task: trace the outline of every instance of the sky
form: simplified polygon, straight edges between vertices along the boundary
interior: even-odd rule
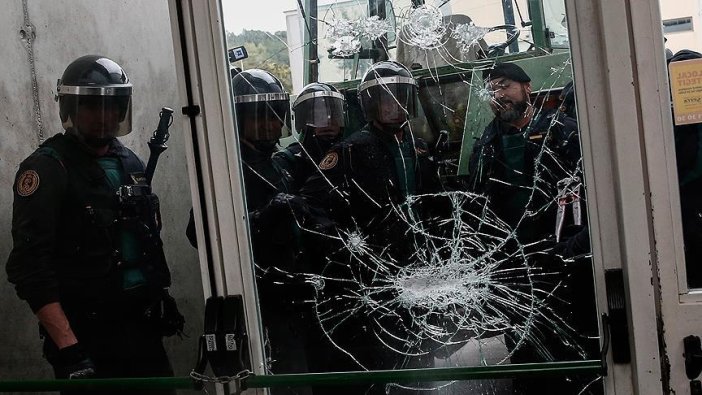
[[[286,30],[286,25],[284,12],[290,10],[297,9],[297,0],[262,0],[252,1],[230,0],[221,0],[223,11],[226,31],[238,34],[243,30],[262,30],[272,32]]]

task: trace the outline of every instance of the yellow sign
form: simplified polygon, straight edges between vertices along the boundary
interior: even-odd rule
[[[702,123],[702,59],[688,60],[670,63],[669,68],[675,125],[680,125],[698,123]]]

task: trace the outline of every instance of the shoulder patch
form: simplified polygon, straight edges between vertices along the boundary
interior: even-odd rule
[[[337,165],[338,161],[338,153],[334,152],[330,152],[320,161],[319,168],[322,170],[328,170],[333,168]]]
[[[40,179],[38,173],[33,170],[26,170],[18,177],[16,185],[16,190],[19,196],[26,197],[32,195],[38,188],[40,183]]]

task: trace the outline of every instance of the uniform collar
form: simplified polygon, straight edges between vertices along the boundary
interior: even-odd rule
[[[108,150],[105,156],[114,156],[124,158],[128,156],[127,149],[123,145],[117,138],[114,138],[110,141]],[[66,131],[64,134],[67,138],[76,143],[76,146],[83,152],[93,157],[97,156],[95,152],[82,141],[81,141],[79,137],[74,134],[70,132]]]
[[[368,123],[364,128],[364,129],[369,131],[379,138],[381,140],[387,144],[396,144],[397,142],[394,137],[394,135],[391,135],[384,131],[376,127],[372,123]],[[411,133],[409,132],[407,127],[403,127],[403,136],[401,141],[400,139],[400,143],[404,142],[409,141],[410,137],[409,137]]]

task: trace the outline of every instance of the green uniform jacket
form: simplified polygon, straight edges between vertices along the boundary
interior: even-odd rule
[[[89,308],[104,303],[120,304],[127,295],[123,292],[122,261],[119,236],[118,199],[96,157],[73,136],[68,134],[58,134],[47,141],[21,164],[15,180],[12,229],[13,247],[6,266],[9,281],[15,285],[18,296],[28,302],[34,311],[49,303],[61,302],[65,310]],[[156,236],[148,242],[149,248],[144,250],[141,266],[151,288],[161,289],[170,285],[170,274],[166,265],[160,238]],[[123,170],[123,184],[134,184],[139,172],[143,172],[143,165],[133,152],[123,146],[115,139],[111,145],[107,156],[118,158]],[[148,244],[143,239],[142,248]]]

